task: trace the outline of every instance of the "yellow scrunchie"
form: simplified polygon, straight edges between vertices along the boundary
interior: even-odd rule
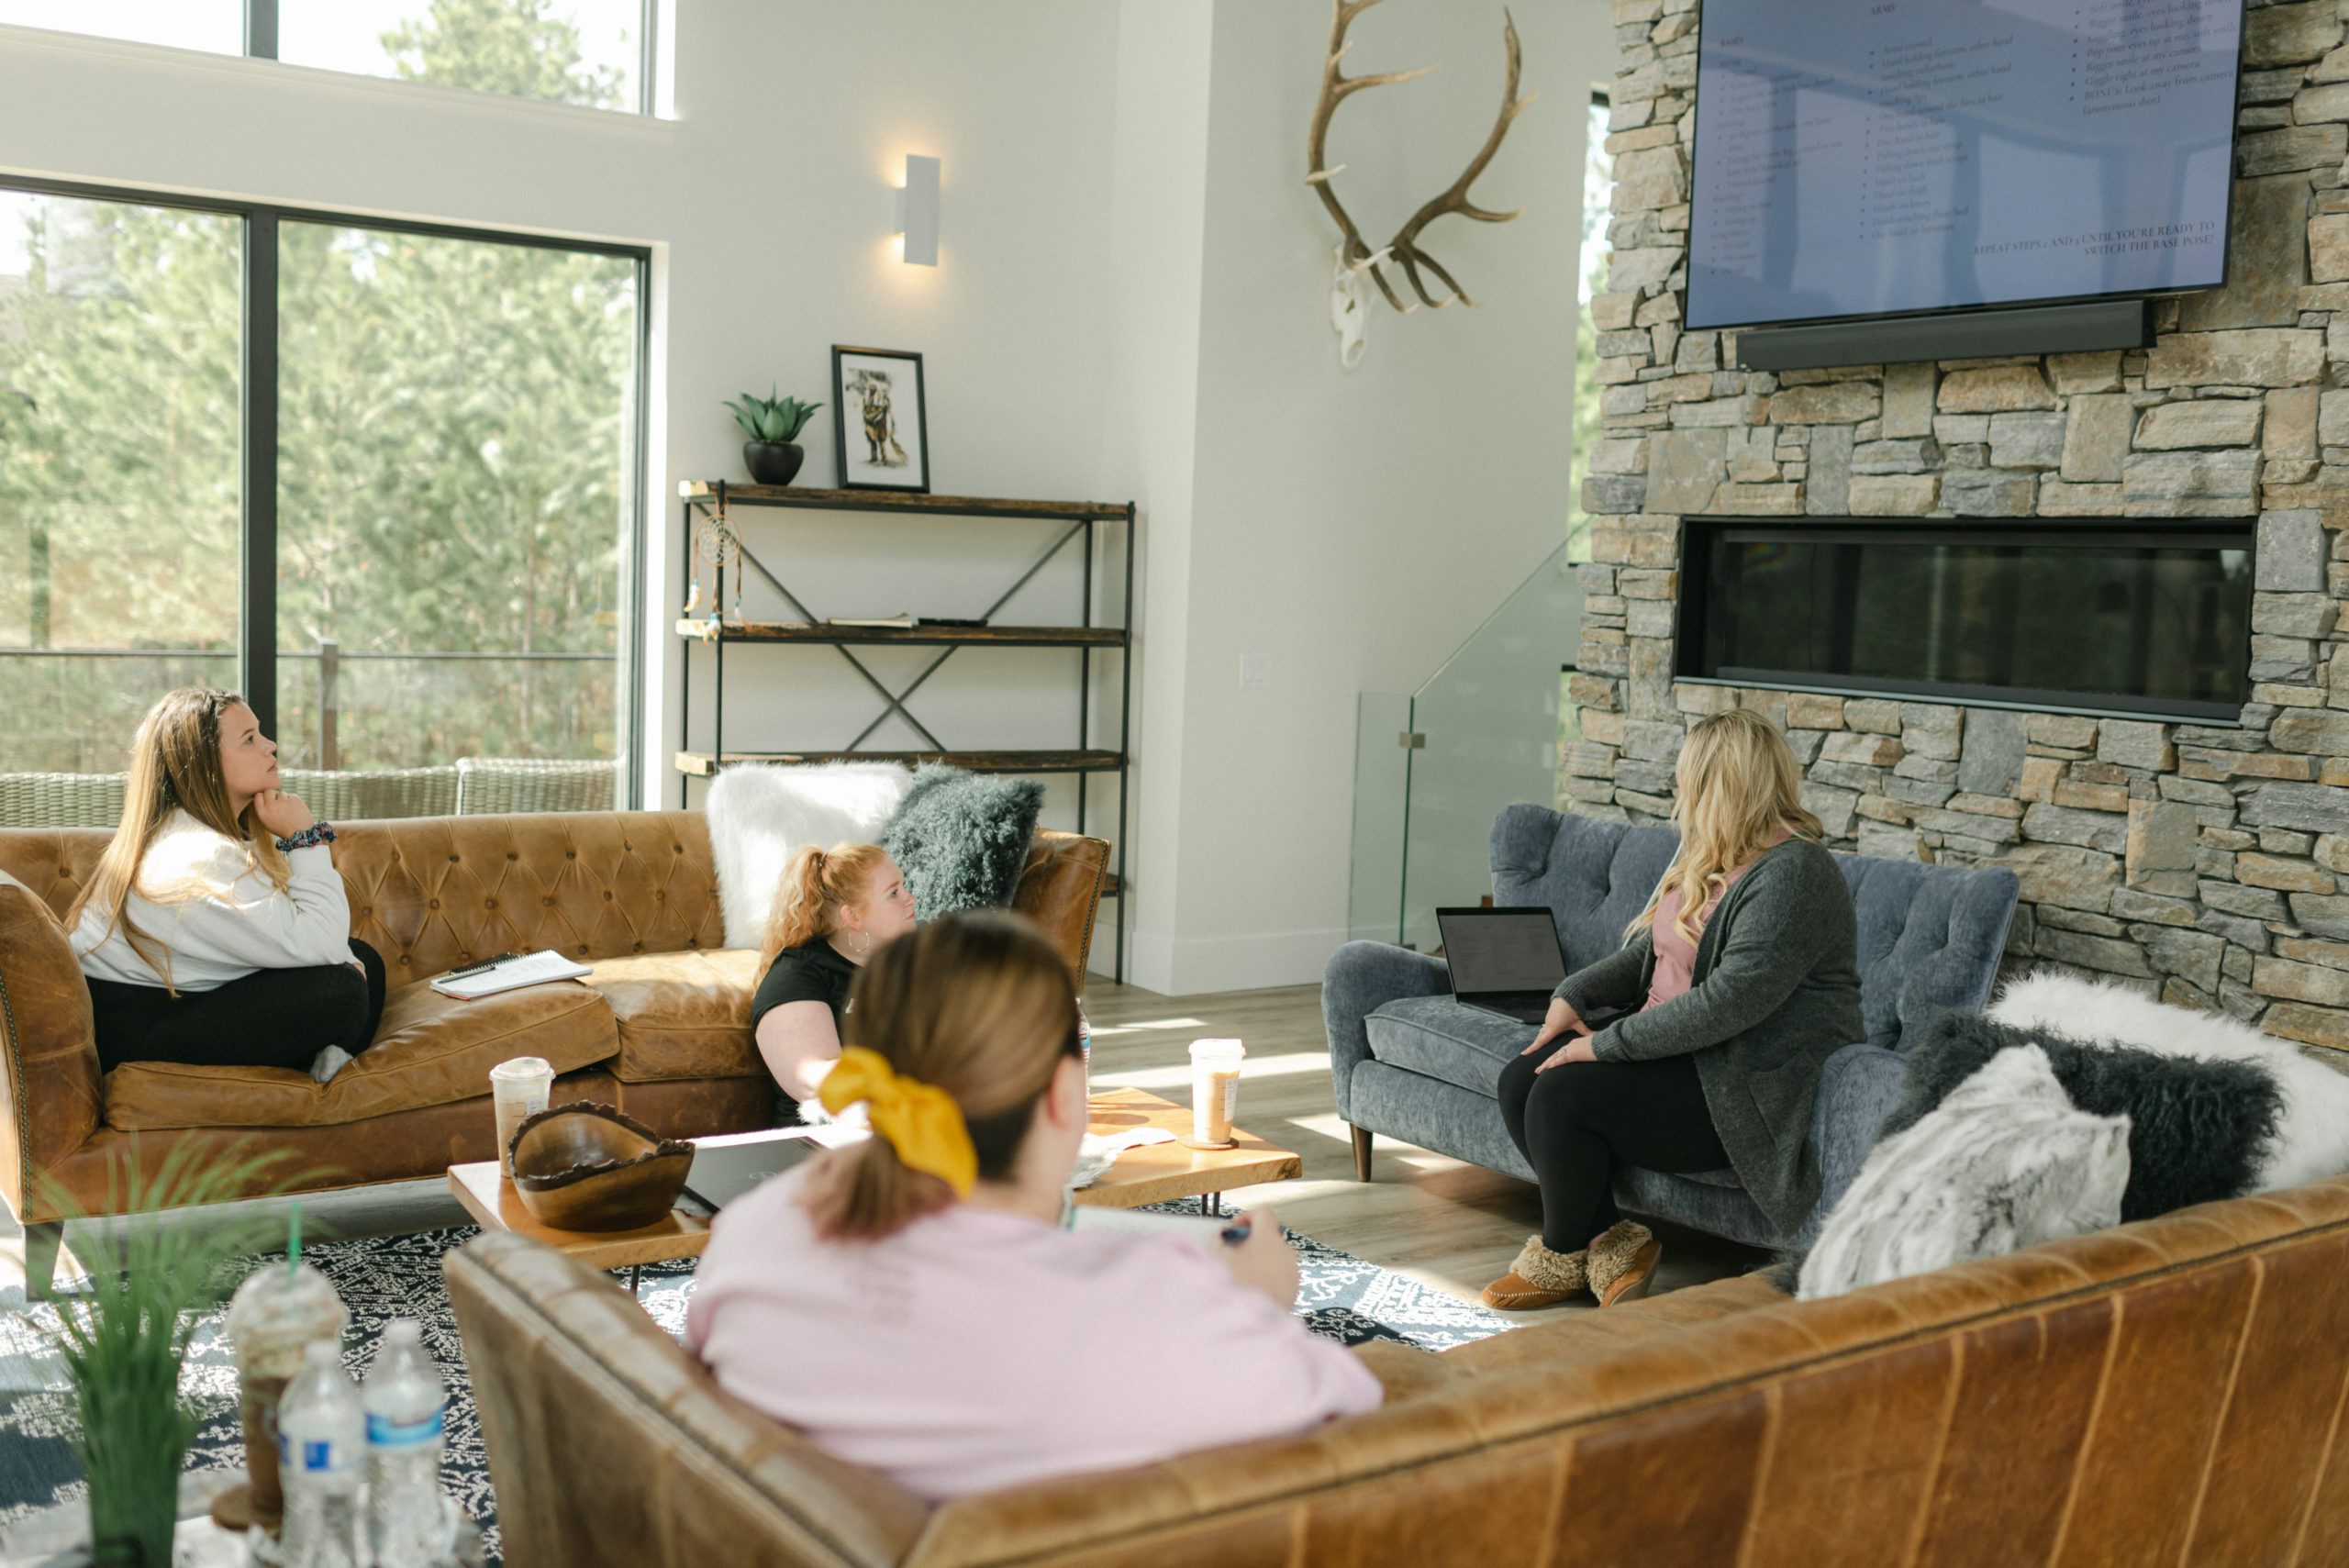
[[[962,1110],[952,1095],[941,1088],[896,1073],[885,1057],[866,1048],[846,1048],[819,1087],[820,1103],[835,1115],[860,1100],[867,1104],[872,1129],[889,1142],[904,1165],[944,1179],[959,1197],[968,1197],[977,1174],[976,1154]]]

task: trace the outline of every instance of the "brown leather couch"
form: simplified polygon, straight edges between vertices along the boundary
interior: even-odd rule
[[[838,1461],[729,1396],[607,1277],[513,1235],[485,1235],[443,1261],[487,1443],[509,1568],[691,1568],[697,1564],[1235,1568],[1546,1568],[2088,1564],[2333,1565],[2349,1562],[2349,1179],[2220,1204],[1813,1303],[1793,1303],[1753,1275],[1524,1328],[1434,1357],[1390,1345],[1369,1349],[1387,1405],[1298,1437],[1207,1451],[1147,1467],[1033,1484],[929,1507],[880,1476]],[[1156,1398],[1182,1398],[1179,1367],[1138,1367],[1134,1419]]]
[[[522,1053],[546,1057],[557,1070],[556,1099],[613,1103],[672,1137],[763,1128],[771,1120],[772,1085],[747,1025],[759,954],[727,949],[707,821],[698,812],[624,812],[442,817],[340,824],[333,858],[350,895],[354,934],[384,955],[390,989],[374,1045],[324,1086],[285,1069],[128,1063],[101,1077],[92,1038],[89,994],[60,922],[111,837],[105,829],[0,830],[0,1194],[28,1229],[28,1251],[53,1250],[59,1218],[108,1208],[109,1173],[131,1148],[149,1172],[179,1142],[288,1151],[317,1188],[428,1176],[495,1152],[486,1073],[498,1062]],[[1082,985],[1108,846],[1100,840],[1046,830],[1038,833],[1014,903],[1060,945]],[[483,956],[548,947],[593,966],[591,977],[458,1002],[423,982]]]

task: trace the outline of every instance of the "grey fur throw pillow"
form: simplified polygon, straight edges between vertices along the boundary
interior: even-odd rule
[[[2045,1029],[2015,1029],[1976,1014],[1953,1012],[1937,1018],[1908,1057],[1901,1100],[1887,1118],[1879,1138],[1889,1138],[1917,1124],[1952,1092],[2009,1046],[2035,1045],[2043,1049],[2057,1080],[2077,1110],[2098,1117],[2129,1116],[2130,1175],[2120,1212],[2123,1222],[2145,1218],[2195,1204],[2239,1196],[2252,1190],[2284,1108],[2277,1075],[2254,1062],[2164,1056],[2138,1049],[2082,1041]]]
[[[1039,782],[980,774],[936,763],[922,765],[880,840],[902,872],[917,904],[917,918],[925,922],[958,909],[1009,906],[1016,894],[1042,803],[1043,786]]]

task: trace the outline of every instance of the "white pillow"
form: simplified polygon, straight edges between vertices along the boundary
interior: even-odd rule
[[[2130,1172],[2128,1117],[2099,1118],[2075,1109],[2043,1051],[2034,1045],[2002,1050],[1911,1128],[1877,1144],[1823,1227],[1799,1273],[1798,1297],[1813,1299],[2116,1225]]]
[[[2010,983],[1986,1014],[1998,1022],[2020,1028],[2046,1029],[2085,1041],[2109,1042],[2176,1057],[2245,1062],[2268,1069],[2282,1089],[2283,1106],[2276,1140],[2260,1155],[2252,1191],[2277,1191],[2349,1173],[2349,1076],[2309,1057],[2291,1043],[2226,1015],[2165,1005],[2126,987],[2044,972]]]
[[[875,841],[911,785],[912,772],[898,764],[836,762],[814,765],[738,764],[725,768],[711,784],[705,804],[717,868],[727,945],[737,950],[761,946],[782,873],[791,854],[802,846]]]

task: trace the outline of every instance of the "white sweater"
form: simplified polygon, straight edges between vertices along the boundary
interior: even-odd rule
[[[262,969],[306,967],[351,962],[348,898],[327,846],[317,845],[289,852],[290,884],[283,894],[257,869],[248,869],[246,846],[204,826],[183,811],[176,811],[147,852],[125,911],[142,931],[170,952],[171,983],[181,992],[206,992]],[[126,984],[161,986],[164,979],[133,949],[119,926],[108,934],[105,911],[87,906],[70,940],[87,977]],[[193,895],[158,904],[139,895],[142,888],[170,897],[184,890]]]

